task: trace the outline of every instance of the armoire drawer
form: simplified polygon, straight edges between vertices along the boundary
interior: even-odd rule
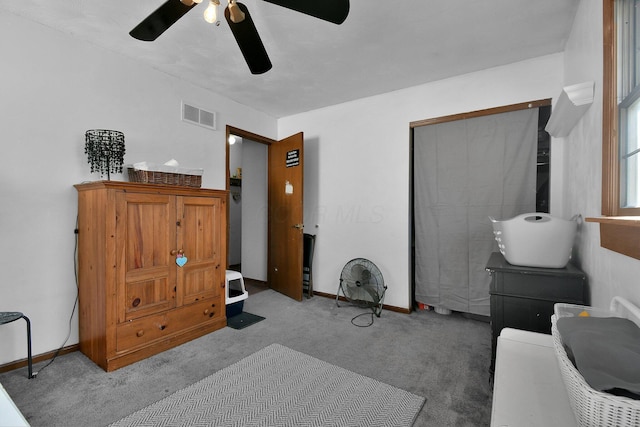
[[[219,319],[223,314],[225,310],[225,306],[219,307],[215,300],[206,300],[162,313],[141,318],[123,323],[117,326],[116,349],[117,352],[125,351],[151,342],[158,339],[163,339],[173,334],[180,333],[187,329],[210,321]]]

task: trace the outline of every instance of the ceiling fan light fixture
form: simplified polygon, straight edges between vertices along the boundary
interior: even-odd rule
[[[246,5],[235,0],[228,0],[228,6],[223,10],[225,19],[252,74],[263,74],[272,68],[271,62]],[[204,0],[165,0],[162,4],[129,32],[130,36],[138,40],[150,42],[155,40],[199,3]],[[350,0],[263,0],[276,5],[289,9],[329,22],[340,24],[345,20],[349,12]],[[208,9],[205,13],[205,19],[209,22],[219,25],[216,8],[222,0],[209,0]]]
[[[219,0],[209,0],[209,5],[205,10],[203,15],[206,22],[214,24],[219,25],[220,23],[218,19],[218,7],[220,3]]]
[[[229,0],[228,9],[230,14],[230,18],[232,22],[237,24],[238,23],[242,22],[245,18],[245,14],[240,9],[237,4],[235,0]]]

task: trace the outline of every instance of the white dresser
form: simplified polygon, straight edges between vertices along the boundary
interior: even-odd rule
[[[576,426],[576,421],[570,406],[569,399],[562,379],[551,336],[544,334],[508,328],[503,328],[498,339],[494,382],[491,427],[513,427],[556,426],[571,427]]]
[[[29,425],[22,414],[12,400],[2,385],[0,383],[0,427],[14,427],[29,426]]]

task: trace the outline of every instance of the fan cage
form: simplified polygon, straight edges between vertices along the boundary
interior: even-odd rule
[[[340,307],[341,293],[343,299],[347,301],[350,305],[362,308],[369,308],[378,317],[380,317],[384,303],[384,299],[387,287],[384,283],[382,274],[376,265],[368,259],[362,258],[355,258],[350,261],[344,266],[340,276],[338,291],[336,297],[336,305]]]

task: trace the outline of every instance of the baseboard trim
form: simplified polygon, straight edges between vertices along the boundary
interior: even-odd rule
[[[56,356],[56,352],[58,356],[74,352],[79,350],[79,344],[75,344],[70,346],[64,347],[60,350],[56,350],[38,355],[33,356],[32,362],[33,364],[41,362],[47,360],[51,359]],[[6,364],[0,365],[0,373],[2,373],[28,366],[28,358],[23,359],[12,362]]]
[[[408,309],[394,306],[383,304],[383,309],[384,309],[395,312],[406,314],[410,314],[412,310]],[[322,297],[330,298],[335,300],[337,295],[333,294],[315,291],[313,291],[313,294]],[[337,298],[341,301],[348,301],[342,296],[341,296]]]

